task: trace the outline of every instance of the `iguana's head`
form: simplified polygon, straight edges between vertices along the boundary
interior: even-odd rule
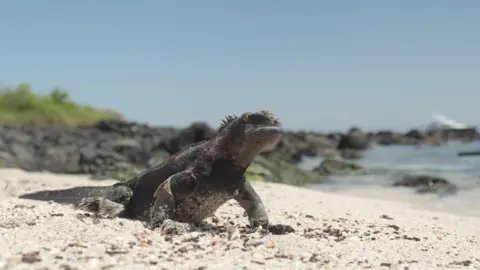
[[[221,144],[225,151],[232,155],[234,159],[243,165],[247,165],[261,152],[265,149],[276,143],[282,131],[282,127],[278,118],[272,113],[266,110],[261,110],[256,112],[247,112],[238,117],[236,116],[227,116],[220,127],[219,132],[220,137],[223,142]]]

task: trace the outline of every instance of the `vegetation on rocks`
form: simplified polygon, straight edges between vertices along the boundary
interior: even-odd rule
[[[274,160],[268,159],[262,156],[258,156],[247,170],[247,178],[251,181],[274,182],[295,185],[303,185],[323,182],[325,178],[331,175],[357,175],[366,173],[366,170],[362,167],[358,165],[331,158],[326,159],[317,167],[312,170],[303,169],[289,162],[282,160]]]
[[[120,114],[112,111],[96,109],[89,106],[80,105],[70,100],[68,93],[60,88],[56,88],[46,95],[41,95],[34,93],[29,84],[19,84],[16,88],[12,89],[6,88],[0,90],[0,123],[32,124],[43,125],[47,124],[58,125],[74,126],[94,123],[100,120],[109,119],[123,119]]]
[[[311,171],[300,168],[298,166],[282,160],[271,160],[259,155],[249,167],[247,171],[246,176],[249,181],[253,181],[272,182],[289,184],[294,185],[302,185],[314,183],[319,183],[324,180],[325,176]]]
[[[341,175],[364,174],[367,172],[365,168],[357,164],[345,162],[334,158],[328,158],[323,161],[319,166],[312,170],[318,174],[326,176],[331,175]]]

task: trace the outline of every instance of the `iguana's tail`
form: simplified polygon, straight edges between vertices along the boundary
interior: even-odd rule
[[[26,199],[45,201],[53,201],[57,203],[64,204],[74,204],[78,203],[82,199],[88,197],[98,197],[102,196],[107,192],[113,188],[110,186],[81,186],[67,189],[59,190],[47,190],[24,194],[19,196],[19,198]]]

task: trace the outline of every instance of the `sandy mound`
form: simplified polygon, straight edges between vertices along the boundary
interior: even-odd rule
[[[361,269],[366,268],[421,269],[460,268],[467,266],[479,269],[480,265],[479,251],[480,219],[410,209],[406,204],[328,194],[283,185],[260,183],[253,184],[269,210],[271,223],[290,224],[297,232],[284,235],[262,235],[257,232],[248,234],[242,229],[247,222],[240,207],[233,201],[222,207],[209,222],[217,227],[216,231],[201,231],[180,235],[164,235],[160,232],[147,230],[141,222],[122,219],[95,219],[85,216],[69,207],[52,203],[23,200],[14,197],[22,193],[49,188],[62,188],[85,184],[108,185],[114,181],[92,181],[82,176],[55,175],[48,173],[28,173],[18,170],[0,170],[1,198],[0,219],[0,268],[19,269],[231,269]],[[227,226],[232,221],[238,226],[229,241]]]

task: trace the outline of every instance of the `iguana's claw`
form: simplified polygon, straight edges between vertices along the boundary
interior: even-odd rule
[[[265,229],[267,229],[269,224],[268,216],[264,215],[256,214],[258,215],[253,215],[250,217],[249,218],[249,223],[252,228],[257,228],[260,226],[261,226]]]
[[[253,228],[257,228],[261,226],[262,226],[263,229],[267,229],[269,224],[268,220],[256,220],[250,219],[249,222],[251,227]]]
[[[268,216],[262,204],[256,204],[253,208],[249,210],[247,214],[250,225],[252,228],[256,228],[260,226],[261,226],[265,229],[267,229],[269,224],[269,221]]]

